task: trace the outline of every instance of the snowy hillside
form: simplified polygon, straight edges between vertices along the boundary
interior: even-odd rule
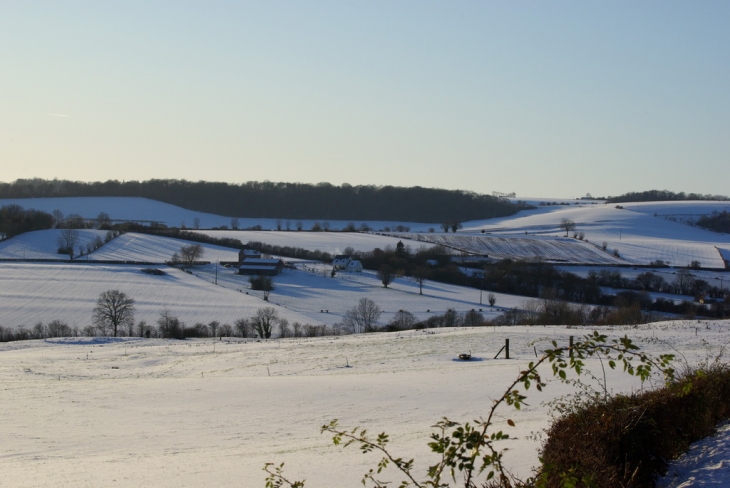
[[[177,269],[162,267],[165,276],[153,276],[142,273],[140,266],[81,263],[70,264],[0,263],[0,325],[13,328],[23,325],[28,329],[40,321],[47,323],[53,320],[61,320],[73,327],[83,328],[91,323],[92,310],[100,293],[110,289],[119,289],[135,299],[137,312],[136,319],[154,324],[159,317],[160,312],[167,309],[190,327],[197,322],[207,323],[214,320],[231,324],[238,318],[248,317],[267,304],[260,299],[235,290],[220,287],[199,279]],[[280,315],[292,321],[307,323],[312,322],[300,314],[280,308]]]
[[[585,331],[560,327],[505,327],[455,330],[446,329],[262,342],[73,338],[0,344],[0,380],[9,394],[0,395],[0,408],[8,421],[0,423],[0,466],[3,483],[14,488],[46,487],[115,486],[119,488],[200,486],[213,487],[263,487],[265,462],[286,463],[285,472],[293,479],[307,479],[307,486],[330,488],[359,486],[362,474],[380,458],[332,445],[330,436],[319,434],[319,427],[337,417],[345,428],[361,425],[372,431],[391,434],[391,447],[396,454],[418,459],[415,468],[419,474],[435,461],[426,446],[432,425],[446,415],[458,422],[470,421],[483,414],[520,370],[553,340],[563,345]],[[730,322],[690,322],[655,323],[628,329],[598,328],[612,339],[627,334],[653,354],[680,352],[691,364],[717,353],[730,339]],[[506,464],[520,475],[527,476],[538,461],[539,439],[532,436],[548,426],[550,412],[544,403],[569,391],[552,380],[542,394],[530,389],[528,403],[521,411],[504,410],[495,427],[508,431]],[[640,384],[619,373],[608,375],[608,388],[615,392],[636,391]],[[508,337],[513,360],[492,359]],[[456,362],[457,354],[470,351],[479,361]],[[601,378],[600,364],[590,359],[585,365]],[[518,427],[507,427],[506,412]]]
[[[272,245],[298,247],[310,250],[318,250],[335,255],[342,254],[347,247],[352,247],[356,251],[369,252],[376,248],[384,249],[388,246],[394,248],[401,238],[381,235],[347,232],[302,232],[270,231],[236,231],[207,230],[198,232],[213,237],[238,239],[244,244],[251,241],[257,241]],[[410,246],[412,251],[416,252],[420,246],[430,247],[434,246],[426,242],[404,241],[406,245]]]
[[[168,262],[174,253],[179,253],[181,247],[193,244],[199,244],[204,251],[200,260],[213,262],[220,261],[238,261],[238,250],[214,245],[171,238],[134,233],[126,233],[117,237],[96,251],[89,255],[89,261],[140,261],[162,263]]]
[[[4,241],[0,241],[0,259],[35,259],[58,260],[68,260],[70,256],[58,254],[58,239],[62,232],[59,228],[25,233]],[[98,237],[102,239],[106,236],[107,232],[87,229],[80,229],[78,232],[78,243],[76,247],[89,245]]]

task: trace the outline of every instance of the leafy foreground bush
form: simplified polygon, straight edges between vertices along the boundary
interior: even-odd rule
[[[627,374],[639,377],[643,383],[655,372],[661,373],[670,385],[674,380],[674,370],[670,365],[674,355],[651,356],[643,352],[627,337],[609,341],[606,336],[593,332],[569,347],[557,347],[556,343],[538,360],[529,364],[493,403],[486,415],[470,424],[461,424],[445,418],[436,424],[436,432],[432,433],[429,445],[437,460],[424,474],[414,473],[414,460],[398,456],[390,451],[388,434],[381,433],[374,437],[362,428],[342,429],[335,420],[320,429],[333,435],[333,444],[346,446],[357,445],[363,453],[375,452],[382,456],[377,465],[364,474],[362,481],[364,486],[383,487],[388,483],[378,478],[385,469],[395,469],[403,477],[399,487],[436,488],[454,486],[469,488],[480,486],[493,488],[567,486],[577,486],[578,478],[572,464],[564,465],[552,464],[549,471],[527,480],[516,479],[504,467],[502,459],[504,451],[498,441],[509,438],[508,434],[496,428],[498,409],[506,405],[520,410],[526,399],[526,391],[533,386],[540,391],[547,386],[540,373],[549,366],[553,375],[564,382],[575,383],[567,376],[571,371],[579,376],[586,373],[584,360],[590,357],[599,357],[613,369],[620,365]],[[264,469],[269,475],[266,479],[266,488],[292,487],[304,488],[304,481],[291,481],[283,475],[283,464],[266,463]],[[565,442],[581,445],[573,438],[567,435]],[[514,428],[515,422],[508,418],[506,423]],[[550,484],[553,479],[557,480],[555,485]]]
[[[652,487],[654,478],[666,472],[668,460],[674,459],[687,450],[692,443],[711,434],[719,422],[730,417],[730,367],[717,363],[712,366],[686,373],[682,378],[658,390],[628,396],[620,395],[593,402],[576,409],[553,424],[548,432],[548,438],[542,452],[543,470],[540,487],[560,487],[565,486],[606,488],[623,487]]]

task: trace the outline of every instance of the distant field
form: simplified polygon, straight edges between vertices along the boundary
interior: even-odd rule
[[[197,232],[213,237],[238,239],[244,244],[250,241],[258,241],[272,245],[298,247],[310,250],[318,250],[332,254],[342,254],[347,247],[351,247],[357,251],[369,252],[376,248],[384,249],[388,246],[394,248],[401,238],[371,234],[344,232],[325,232],[249,231],[215,230],[202,230]],[[419,246],[432,247],[433,244],[410,241],[404,241],[404,244],[409,245],[415,252]]]
[[[438,244],[480,255],[487,255],[492,258],[503,259],[507,258],[529,260],[539,259],[548,262],[565,263],[606,264],[626,264],[623,260],[617,258],[591,244],[579,240],[566,238],[558,238],[546,239],[513,237],[509,238],[473,235],[447,234],[425,234],[420,237],[436,244]]]
[[[71,327],[83,327],[91,323],[92,310],[100,293],[110,289],[119,289],[136,300],[137,320],[144,320],[153,325],[159,317],[159,313],[166,308],[189,326],[199,322],[207,323],[213,320],[231,324],[237,319],[253,315],[258,309],[267,305],[262,300],[231,289],[217,286],[173,268],[161,267],[167,274],[163,276],[152,276],[142,273],[140,266],[124,265],[109,265],[78,263],[72,264],[0,263],[0,325],[7,327],[25,326],[29,328],[39,321],[47,322],[58,319],[68,323]],[[299,314],[281,308],[280,315],[292,321],[307,323],[312,321]],[[245,277],[241,277],[241,289],[248,287]]]

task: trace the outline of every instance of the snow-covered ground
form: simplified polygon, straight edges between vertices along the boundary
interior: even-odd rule
[[[262,300],[242,292],[214,285],[174,268],[158,267],[166,273],[163,277],[141,273],[143,266],[125,265],[107,265],[77,262],[73,264],[57,263],[0,263],[0,325],[13,328],[23,326],[30,328],[39,321],[46,323],[55,320],[62,320],[72,327],[82,328],[91,324],[92,311],[100,293],[112,289],[118,289],[136,300],[136,319],[154,324],[162,311],[166,309],[189,326],[199,322],[208,323],[214,320],[232,325],[236,319],[252,316],[260,308],[268,305]],[[280,307],[279,314],[288,320],[309,323],[307,317]]]
[[[445,415],[463,423],[484,414],[524,365],[554,340],[561,344],[587,331],[560,327],[505,327],[473,329],[447,329],[261,342],[198,340],[108,340],[77,338],[0,344],[0,379],[4,392],[0,397],[0,408],[6,421],[0,423],[0,470],[4,487],[146,486],[165,487],[194,486],[264,486],[264,462],[286,463],[285,472],[291,479],[307,479],[307,486],[327,487],[359,486],[362,474],[375,464],[377,456],[332,446],[330,437],[319,433],[319,427],[337,417],[346,428],[362,424],[373,433],[384,431],[391,435],[391,448],[396,454],[417,457],[416,470],[421,474],[434,459],[427,451],[431,426]],[[730,340],[730,322],[690,322],[656,323],[627,329],[601,328],[613,338],[627,334],[652,353],[679,351],[693,362],[714,354]],[[567,392],[567,387],[552,382],[542,394],[530,389],[528,405],[518,412],[504,409],[495,426],[515,436],[506,442],[508,465],[524,477],[536,463],[540,432],[549,425],[549,409],[543,403]],[[633,391],[640,385],[618,372],[609,376],[608,388],[614,391]],[[513,360],[491,359],[509,337]],[[470,351],[479,361],[456,362],[456,354]],[[517,428],[507,427],[506,418],[515,420]],[[590,360],[587,366],[601,368]]]
[[[63,231],[59,229],[51,229],[25,233],[0,242],[0,259],[16,259],[20,260],[29,259],[62,260],[69,260],[69,256],[58,254],[58,239]],[[98,237],[104,239],[108,231],[91,230],[82,229],[78,230],[78,242],[74,250],[78,252],[79,245],[85,246],[90,244]]]
[[[664,477],[657,481],[657,488],[686,488],[713,487],[722,488],[727,487],[730,482],[730,422],[725,422],[714,435],[701,440],[693,444],[687,453],[683,454],[680,458],[670,463],[667,473]]]
[[[88,256],[90,261],[138,261],[164,263],[170,261],[173,254],[180,253],[181,247],[193,244],[199,244],[203,249],[203,254],[199,260],[212,262],[223,261],[238,261],[238,250],[204,243],[200,243],[172,238],[134,233],[126,233],[119,236]]]
[[[304,248],[311,251],[318,250],[335,255],[342,254],[347,247],[351,247],[356,251],[369,252],[376,248],[384,249],[389,247],[394,249],[397,243],[401,240],[415,252],[421,247],[430,248],[433,244],[383,235],[347,232],[318,232],[274,231],[257,231],[206,230],[197,232],[213,237],[238,239],[244,244],[253,241],[272,245]]]
[[[594,247],[591,258],[614,259],[611,255],[616,250],[622,261],[632,264],[645,264],[660,259],[674,266],[685,266],[696,259],[705,268],[724,268],[724,259],[730,259],[730,235],[711,232],[682,223],[711,212],[727,210],[730,206],[729,202],[657,202],[627,203],[620,206],[581,201],[538,199],[542,201],[567,202],[571,205],[544,206],[522,211],[508,217],[465,222],[457,235],[427,232],[432,228],[440,231],[440,225],[409,222],[366,222],[375,231],[404,224],[413,233],[422,233],[424,239],[449,241],[467,236],[474,242],[464,248],[476,253],[496,244],[479,243],[481,237],[507,237],[533,240],[514,244],[515,257],[540,257],[557,253],[579,260],[589,247]],[[195,219],[199,219],[201,228],[230,226],[231,218],[196,212],[144,198],[90,197],[86,198],[24,199],[0,200],[0,205],[13,203],[50,212],[57,208],[66,214],[75,213],[93,219],[101,212],[107,212],[114,220],[152,221],[174,226],[192,227]],[[352,234],[295,232],[297,220],[287,219],[256,219],[240,218],[239,227],[244,228],[260,225],[263,229],[292,228],[291,232],[270,232],[230,233],[243,241],[258,240],[266,243],[318,249],[333,253],[341,252],[348,246],[363,251],[395,244],[397,239]],[[576,241],[577,247],[565,247],[564,233],[559,227],[564,218],[577,223],[576,232],[582,232],[591,246]],[[330,221],[332,230],[343,228],[350,222]],[[302,221],[304,229],[310,229],[315,220]],[[560,250],[547,250],[544,240]],[[608,253],[599,250],[605,241]],[[500,245],[507,254],[511,245]],[[419,243],[411,242],[412,248],[416,249]],[[358,228],[363,222],[353,222]],[[216,235],[230,235],[224,231]],[[530,245],[537,246],[530,252]],[[535,237],[541,237],[535,245]]]
[[[419,295],[419,286],[407,278],[398,278],[385,289],[373,271],[358,273],[338,272],[334,278],[330,277],[331,266],[320,264],[296,263],[297,270],[287,269],[273,279],[275,288],[269,296],[269,301],[309,318],[309,323],[324,323],[330,325],[341,322],[347,310],[355,306],[360,298],[370,298],[384,311],[379,323],[387,324],[399,310],[405,310],[422,320],[434,315],[442,314],[450,307],[461,313],[471,310],[481,310],[485,318],[493,319],[509,308],[519,307],[525,297],[494,293],[496,300],[495,308],[487,305],[487,292],[482,293],[477,289],[429,281],[424,282],[423,295]],[[219,268],[217,278],[219,286],[235,289],[248,289],[247,277],[235,274],[235,269]],[[215,265],[194,267],[193,274],[211,282],[215,281]],[[263,292],[249,291],[251,295],[261,297]],[[479,304],[481,295],[483,304]]]

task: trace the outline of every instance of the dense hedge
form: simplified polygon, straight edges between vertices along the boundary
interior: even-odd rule
[[[730,369],[723,364],[686,375],[671,385],[658,390],[627,396],[621,395],[580,408],[554,423],[549,430],[547,440],[542,450],[544,488],[560,487],[566,473],[577,480],[576,487],[614,488],[619,487],[631,488],[652,487],[657,476],[665,474],[669,460],[675,459],[687,450],[692,443],[710,435],[720,421],[730,418]]]

